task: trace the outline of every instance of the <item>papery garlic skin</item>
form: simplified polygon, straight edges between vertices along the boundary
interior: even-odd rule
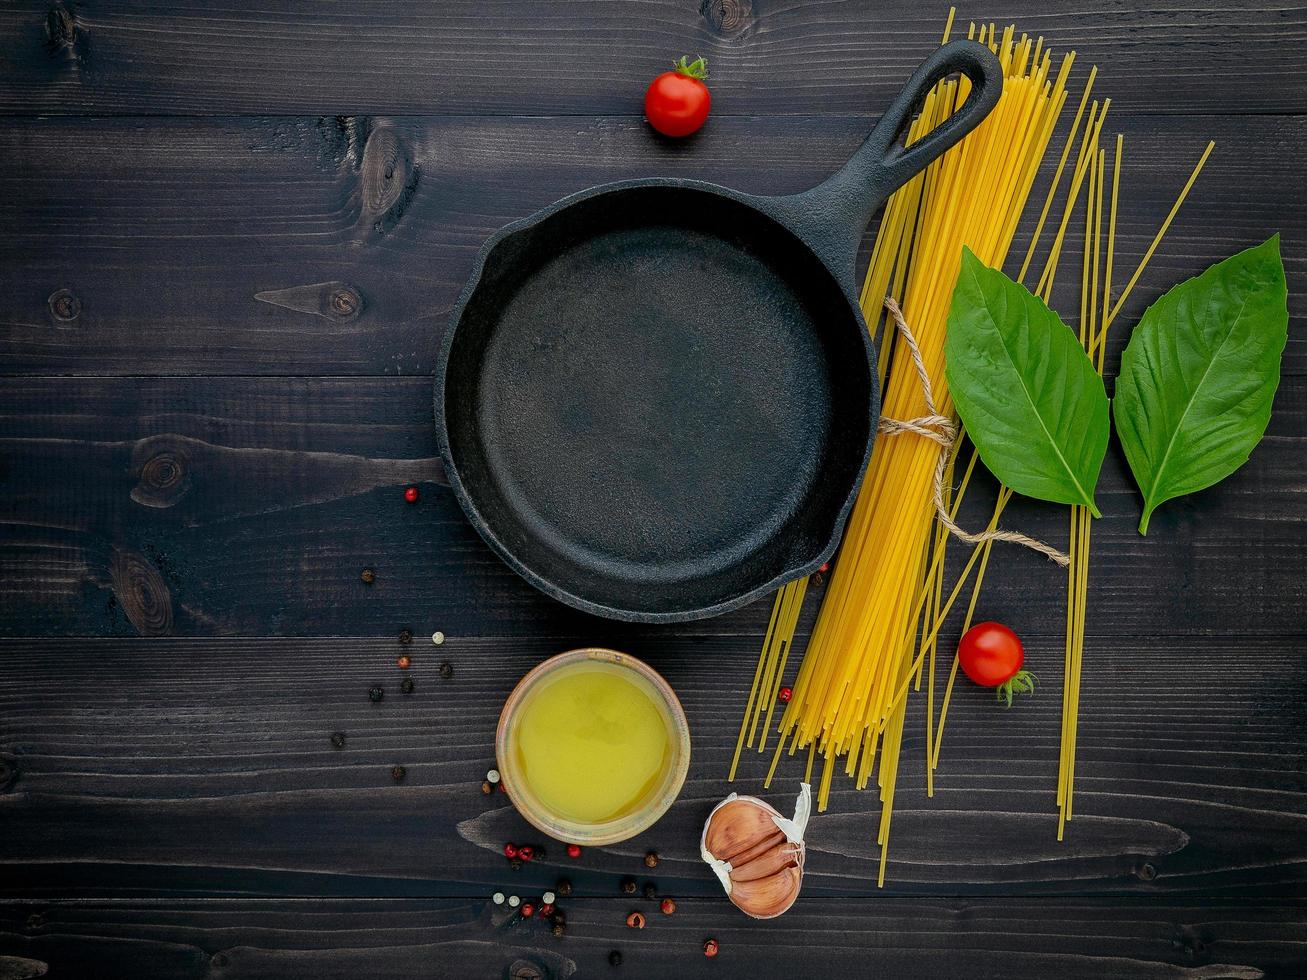
[[[803,838],[811,812],[811,786],[803,782],[793,818],[786,819],[768,803],[755,797],[732,794],[716,806],[707,819],[701,837],[701,856],[714,870],[733,904],[752,917],[762,919],[774,918],[790,908],[797,898],[801,886],[806,850]]]

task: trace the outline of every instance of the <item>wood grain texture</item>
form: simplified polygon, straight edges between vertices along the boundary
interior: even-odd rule
[[[481,900],[181,901],[67,902],[0,906],[0,970],[8,962],[46,965],[50,977],[93,976],[101,980],[187,980],[201,978],[350,980],[428,977],[546,980],[591,976],[791,978],[821,967],[825,976],[876,976],[928,980],[947,975],[980,978],[1027,976],[1128,980],[1300,978],[1307,955],[1307,907],[1301,902],[1106,902],[1082,899],[957,902],[881,898],[873,902],[805,900],[783,918],[769,923],[750,922],[720,901],[681,901],[675,917],[657,917],[639,934],[621,924],[625,907],[614,900],[579,899],[566,903],[569,935],[555,940],[538,921],[524,920]],[[718,939],[721,953],[707,961],[699,949],[707,935]],[[606,958],[615,948],[624,954],[621,969],[611,969]]]
[[[698,856],[699,829],[712,806],[730,791],[759,792],[768,757],[749,751],[733,787],[725,779],[760,637],[626,637],[623,648],[656,666],[679,694],[693,734],[694,754],[686,787],[668,815],[642,836],[571,859],[517,816],[504,795],[482,795],[499,709],[518,677],[549,653],[614,639],[595,629],[574,637],[450,637],[439,649],[424,639],[404,648],[392,637],[6,641],[0,660],[0,896],[178,895],[485,896],[494,890],[542,889],[568,874],[579,896],[616,896],[619,875],[636,875],[677,896],[713,896],[721,887]],[[1060,634],[1026,632],[1028,664],[1044,681],[1037,695],[1006,711],[986,691],[963,682],[955,693],[933,800],[924,793],[924,693],[911,699],[884,893],[876,891],[875,798],[836,776],[830,809],[810,825],[804,895],[1074,895],[1301,896],[1307,879],[1307,720],[1300,709],[1307,668],[1302,636],[1250,644],[1218,637],[1100,637],[1086,642],[1075,816],[1062,843],[1056,840],[1055,788],[1060,717]],[[767,798],[789,811],[804,767],[798,758],[784,761]],[[514,872],[501,854],[504,841],[546,843],[549,853]],[[399,650],[413,656],[414,693],[400,693]],[[642,867],[649,848],[662,857],[655,873]],[[374,683],[386,690],[380,703],[366,695]],[[408,770],[401,784],[391,778],[397,763]],[[437,665],[447,659],[454,675],[443,679]]]
[[[199,0],[179,0],[164,8],[138,0],[117,3],[16,0],[0,13],[0,62],[8,66],[0,85],[0,111],[23,113],[283,113],[398,112],[639,114],[645,82],[684,52],[707,55],[717,114],[846,112],[884,103],[940,37],[948,5],[889,0],[871,6],[852,0],[812,4],[803,0],[599,0],[543,4],[514,0],[489,5],[468,0],[398,6],[381,2],[287,6],[270,0],[218,8]],[[959,18],[980,17],[1048,35],[1057,48],[1076,48],[1085,64],[1099,63],[1146,110],[1165,112],[1222,111],[1294,112],[1307,105],[1302,44],[1307,35],[1307,10],[1297,4],[1269,7],[1244,0],[1215,7],[1170,0],[1155,4],[1001,1],[960,5]]]
[[[690,143],[656,141],[640,121],[627,118],[344,118],[7,120],[0,133],[0,271],[0,373],[104,374],[421,375],[431,372],[448,313],[489,233],[577,189],[620,178],[663,173],[705,179],[760,193],[792,193],[817,183],[846,160],[869,130],[866,116],[722,118]],[[1283,234],[1292,316],[1285,372],[1307,374],[1307,336],[1300,297],[1307,292],[1307,267],[1298,244],[1307,237],[1307,200],[1289,190],[1306,184],[1307,117],[1149,117],[1125,114],[1130,100],[1118,100],[1109,122],[1127,135],[1117,250],[1121,285],[1152,237],[1209,136],[1219,146],[1124,313],[1123,327],[1164,289],[1278,230]],[[1077,301],[1069,265],[1055,304],[1073,312]],[[1097,89],[1111,96],[1119,79],[1103,75]],[[1053,152],[1035,193],[1045,190],[1057,155]],[[1012,254],[1024,255],[1024,232]]]
[[[472,635],[580,635],[592,630],[617,638],[664,632],[596,620],[547,599],[508,570],[480,541],[443,485],[431,417],[428,378],[24,379],[9,379],[0,408],[0,480],[7,504],[0,534],[0,635],[391,635],[403,627]],[[1136,534],[1139,502],[1119,448],[1109,452],[1099,493],[1105,517],[1095,525],[1088,631],[1097,635],[1202,634],[1293,635],[1307,632],[1307,539],[1300,465],[1307,449],[1307,377],[1293,376],[1282,383],[1268,434],[1247,465],[1219,486],[1164,505],[1145,539]],[[1055,633],[1062,624],[1063,578],[1035,554],[1006,547],[987,577],[987,614],[1042,632]],[[1003,523],[1056,543],[1066,541],[1066,510],[1053,505],[1017,499]],[[729,615],[678,627],[672,634],[757,633],[771,608],[765,600]],[[983,527],[996,490],[982,473],[961,512],[964,527]],[[401,491],[411,483],[422,489],[418,506],[405,504]],[[372,586],[359,579],[364,566],[377,572]],[[967,550],[953,548],[953,568]]]

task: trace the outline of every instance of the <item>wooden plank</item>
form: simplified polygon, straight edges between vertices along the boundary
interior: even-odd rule
[[[607,180],[658,173],[707,179],[761,193],[792,193],[816,183],[846,159],[868,131],[865,117],[723,118],[694,142],[676,145],[653,140],[641,122],[628,118],[301,118],[140,120],[10,119],[0,129],[0,204],[0,372],[94,375],[176,374],[429,375],[450,308],[469,273],[478,247],[493,230],[568,193]],[[1307,201],[1285,190],[1307,184],[1301,147],[1307,139],[1307,117],[1151,117],[1112,117],[1127,137],[1118,250],[1121,283],[1152,237],[1209,136],[1219,141],[1217,151],[1125,313],[1136,316],[1161,290],[1277,230],[1283,232],[1293,317],[1285,371],[1307,374],[1307,339],[1299,297],[1307,293],[1307,269],[1296,243],[1307,237]],[[1073,276],[1066,274],[1062,308],[1074,311]],[[1104,77],[1099,89],[1114,95],[1112,80]]]
[[[911,70],[940,40],[948,5],[895,0],[870,8],[856,0],[834,0],[815,8],[802,0],[615,0],[543,4],[514,0],[489,5],[468,0],[401,6],[376,3],[299,7],[270,1],[217,8],[200,0],[180,0],[163,8],[139,0],[69,4],[16,0],[0,11],[0,111],[15,113],[304,113],[397,112],[639,114],[646,81],[683,52],[708,56],[717,114],[849,112],[887,103]],[[968,17],[1019,24],[1021,30],[1043,34],[1060,50],[1076,48],[1084,64],[1098,63],[1143,110],[1159,112],[1226,111],[1301,112],[1307,102],[1301,48],[1307,33],[1307,13],[1299,3],[1273,7],[1247,2],[1199,6],[1175,0],[1139,6],[1007,1],[960,5],[962,34]]]
[[[557,940],[541,925],[480,901],[176,901],[68,902],[0,907],[0,964],[15,978],[33,976],[31,964],[46,964],[50,975],[142,980],[222,977],[331,980],[366,977],[555,978],[614,975],[700,977],[888,976],[908,980],[941,976],[1145,980],[1183,977],[1292,978],[1307,970],[1307,907],[1300,900],[1275,903],[1171,902],[1109,903],[1084,899],[1027,901],[1000,899],[964,903],[881,899],[873,901],[811,900],[771,923],[750,922],[720,901],[682,901],[674,918],[658,917],[640,934],[622,926],[623,907],[613,900],[581,899],[567,904],[569,934]],[[721,953],[713,961],[700,951],[706,936],[717,937]],[[624,956],[619,972],[606,959],[615,948]]]
[[[715,896],[720,887],[698,855],[699,830],[713,804],[732,790],[766,794],[780,809],[792,808],[803,760],[786,759],[770,791],[760,786],[768,756],[748,751],[734,786],[724,781],[759,643],[758,636],[682,638],[668,630],[622,640],[622,648],[653,663],[679,693],[692,731],[694,757],[685,789],[666,817],[642,836],[571,859],[517,816],[502,794],[482,795],[498,712],[516,680],[543,657],[565,648],[617,639],[595,630],[574,637],[451,636],[439,649],[423,638],[404,648],[392,637],[5,641],[0,656],[0,895],[7,897],[245,895],[450,897],[545,889],[565,874],[581,896],[616,896],[619,876],[635,875],[676,896]],[[1307,876],[1307,722],[1299,701],[1307,673],[1304,638],[1129,637],[1091,637],[1086,646],[1074,818],[1059,844],[1054,799],[1060,724],[1061,637],[1028,633],[1028,664],[1042,679],[1038,694],[1005,711],[990,692],[963,681],[955,691],[933,800],[924,792],[924,695],[911,696],[884,893],[875,890],[877,798],[836,775],[830,809],[810,824],[804,895],[1177,895],[1249,899],[1302,895]],[[500,852],[505,841],[548,844],[547,853],[514,872]],[[416,691],[403,695],[394,656],[411,651]],[[651,848],[662,858],[655,873],[644,868],[642,857]],[[374,683],[386,690],[380,703],[366,695]],[[391,777],[395,764],[407,767],[402,783]],[[454,673],[443,679],[437,665],[446,659]]]
[[[648,629],[600,622],[551,601],[519,579],[484,546],[442,485],[427,378],[249,379],[86,379],[12,378],[0,403],[0,456],[4,461],[5,514],[0,529],[0,635],[392,635],[403,627],[475,635],[641,635]],[[1278,635],[1307,633],[1307,525],[1302,520],[1301,460],[1307,444],[1307,377],[1285,379],[1267,437],[1246,466],[1217,487],[1163,506],[1147,539],[1136,534],[1140,503],[1119,449],[1109,453],[1098,499],[1106,517],[1096,523],[1088,630],[1096,635],[1233,633]],[[984,611],[1040,632],[1056,633],[1063,623],[1063,575],[1034,553],[1006,547],[989,573]],[[1003,523],[1056,543],[1066,541],[1066,510],[1062,507],[1017,499]],[[733,614],[680,627],[682,633],[754,633],[765,627],[769,599]],[[995,485],[981,474],[963,507],[964,526],[985,525]],[[418,506],[405,504],[401,490],[411,482],[422,489]],[[370,587],[359,579],[365,566],[377,573]],[[968,552],[954,547],[952,568]]]

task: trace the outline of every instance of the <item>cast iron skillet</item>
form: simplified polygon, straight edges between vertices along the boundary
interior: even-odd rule
[[[920,66],[849,164],[818,187],[791,197],[757,197],[699,181],[659,178],[610,183],[577,193],[491,236],[453,312],[435,375],[436,427],[449,482],[472,525],[511,567],[548,595],[593,614],[641,623],[682,621],[723,613],[820,566],[834,551],[869,457],[880,401],[873,344],[858,307],[853,265],[863,230],[890,194],[980,123],[999,99],[1002,80],[999,61],[980,44],[958,40],[939,49]],[[966,75],[974,87],[960,112],[907,150],[895,142],[916,103],[936,81],[956,71]]]

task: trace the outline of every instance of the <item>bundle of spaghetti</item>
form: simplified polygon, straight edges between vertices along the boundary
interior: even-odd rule
[[[927,788],[933,794],[933,774],[939,762],[946,715],[959,664],[955,655],[935,728],[935,657],[940,629],[975,570],[962,633],[971,625],[994,541],[974,545],[948,596],[944,597],[944,565],[948,536],[922,492],[939,448],[925,440],[880,438],[853,513],[837,569],[780,725],[781,734],[765,782],[769,785],[788,742],[790,756],[807,747],[806,780],[810,782],[816,755],[824,757],[818,809],[827,804],[836,759],[846,755],[845,771],[865,788],[880,751],[880,879],[883,883],[907,692],[927,676]],[[919,339],[941,411],[951,411],[942,371],[942,333],[963,243],[992,267],[1001,267],[1066,96],[1065,82],[1075,53],[1069,54],[1051,81],[1051,54],[1009,26],[1000,36],[991,24],[977,38],[999,54],[1005,73],[1005,91],[998,107],[983,125],[892,196],[881,221],[861,297],[867,323],[883,333],[878,368],[885,391],[885,415],[900,418],[922,415],[924,397],[881,305],[885,296],[898,300]],[[1017,277],[1024,282],[1055,202],[1072,149],[1079,146],[1064,206],[1034,290],[1047,304],[1082,186],[1091,216],[1082,263],[1082,341],[1102,372],[1106,334],[1193,185],[1214,144],[1210,143],[1115,304],[1110,303],[1122,137],[1117,137],[1101,309],[1096,301],[1105,156],[1098,143],[1111,100],[1089,102],[1097,68],[1091,71]],[[1071,818],[1090,535],[1088,511],[1072,513],[1062,734],[1058,781],[1059,829]],[[762,677],[775,675],[770,713],[780,681],[798,613],[784,591],[779,595],[755,679],[744,723],[765,691]],[[942,82],[930,93],[905,139],[911,145],[948,117],[965,98],[967,82]],[[948,459],[944,489],[946,510],[955,519],[978,459],[974,447],[962,467],[959,436]],[[995,529],[1013,491],[1001,486],[986,531]],[[951,10],[943,39],[947,42],[955,13]],[[952,490],[955,470],[962,468],[961,482]]]
[[[910,436],[877,439],[863,486],[852,512],[843,547],[781,722],[781,748],[789,739],[792,750],[813,746],[824,761],[817,806],[826,808],[835,761],[843,756],[845,770],[861,789],[869,782],[878,749],[882,752],[877,780],[883,804],[878,840],[887,843],[906,698],[902,696],[916,669],[913,658],[927,591],[922,585],[937,573],[926,564],[932,533],[934,476],[940,445]],[[869,271],[863,306],[869,323],[878,323],[884,296],[895,296],[912,328],[941,413],[952,412],[944,375],[943,342],[952,289],[965,245],[987,264],[1001,268],[1065,98],[1071,55],[1063,59],[1056,74],[1041,39],[1019,38],[1011,26],[1002,32],[982,29],[980,39],[998,54],[1005,76],[1004,92],[991,116],[902,190],[887,210]],[[889,361],[882,409],[887,418],[910,419],[928,414],[923,389],[907,349],[886,336]],[[928,97],[908,139],[919,138],[954,112],[968,94],[966,81],[943,81]]]

